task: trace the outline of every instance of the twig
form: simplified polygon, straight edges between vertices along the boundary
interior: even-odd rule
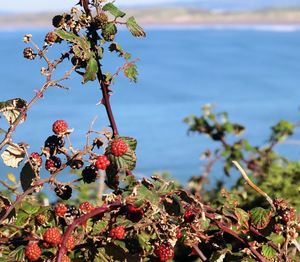
[[[274,211],[276,211],[276,209],[274,205],[273,200],[269,197],[267,193],[262,190],[256,185],[252,182],[245,171],[237,161],[232,161],[232,162],[236,167],[239,171],[243,177],[249,185],[251,187],[258,193],[262,195],[262,196],[266,198],[266,199],[269,203]]]
[[[203,261],[207,261],[207,258],[206,257],[200,249],[199,250],[198,244],[194,244],[193,247],[194,249],[197,253],[201,259]]]

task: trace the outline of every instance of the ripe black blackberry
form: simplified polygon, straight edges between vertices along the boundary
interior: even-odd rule
[[[66,185],[59,184],[55,189],[56,190],[54,190],[57,196],[64,200],[67,200],[71,198],[72,194],[72,188],[70,186]]]
[[[65,143],[63,137],[59,137],[55,135],[52,135],[47,138],[44,144],[44,147],[46,147],[50,149],[50,155],[52,155],[56,154],[57,149],[63,147]]]
[[[90,183],[95,182],[97,177],[97,171],[98,171],[96,167],[94,165],[90,165],[90,166],[85,167],[82,172],[82,177],[84,182],[89,184]]]
[[[125,239],[125,243],[127,250],[128,248],[129,253],[134,254],[135,254],[141,251],[141,248],[139,242],[136,238],[130,237],[129,237]]]

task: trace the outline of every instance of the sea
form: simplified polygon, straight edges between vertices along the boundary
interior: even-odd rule
[[[151,175],[155,172],[169,172],[174,179],[186,184],[191,176],[202,174],[204,162],[200,157],[201,153],[207,149],[216,149],[219,144],[202,135],[188,133],[188,127],[182,120],[192,114],[201,116],[201,107],[206,104],[212,104],[217,112],[228,111],[230,120],[246,126],[246,130],[243,136],[256,146],[266,144],[271,131],[270,127],[282,119],[299,123],[300,87],[300,28],[295,26],[279,26],[241,26],[225,27],[221,26],[207,27],[146,27],[147,37],[142,39],[133,38],[126,30],[122,30],[116,40],[126,51],[131,53],[133,59],[138,58],[139,78],[136,84],[129,82],[121,73],[112,87],[111,103],[118,127],[121,135],[135,137],[138,142],[136,175],[140,178]],[[30,145],[29,151],[39,151],[45,140],[51,133],[52,123],[58,119],[65,119],[74,130],[71,136],[73,148],[82,148],[86,141],[86,133],[93,119],[97,117],[94,127],[98,132],[109,125],[103,106],[97,104],[102,97],[97,83],[92,81],[82,86],[79,74],[74,74],[64,84],[69,90],[51,87],[29,112],[26,122],[19,126],[13,137],[15,142],[24,142]],[[45,65],[40,61],[29,61],[22,58],[22,51],[26,45],[21,41],[24,33],[32,33],[35,43],[42,45],[46,29],[23,29],[21,30],[2,30],[0,34],[0,88],[2,101],[19,97],[29,101],[44,82],[39,69]],[[300,156],[299,135],[298,130],[291,140],[278,146],[277,151],[292,159],[298,160]],[[222,173],[221,162],[211,171],[209,187],[213,187],[217,181],[223,181],[229,188],[240,175],[234,170],[229,178]],[[107,53],[102,63],[104,72],[116,72],[124,61],[113,53]],[[6,168],[1,162],[0,167],[0,179],[7,180],[6,173],[13,173],[18,177],[20,169]],[[70,67],[70,62],[58,67],[54,77],[60,78]],[[58,46],[48,53],[50,57],[59,54],[66,46]],[[1,127],[6,127],[4,119],[0,119]],[[58,179],[68,180],[68,173]]]

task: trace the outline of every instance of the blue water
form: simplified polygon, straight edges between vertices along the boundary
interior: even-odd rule
[[[191,30],[181,29],[149,29],[147,39],[134,39],[123,30],[118,39],[125,49],[141,59],[138,65],[140,74],[138,84],[131,84],[121,76],[113,87],[114,93],[111,100],[117,123],[121,134],[136,137],[138,141],[137,153],[138,157],[136,173],[140,175],[151,175],[153,171],[163,170],[170,171],[179,181],[186,182],[191,175],[200,174],[202,163],[199,159],[200,153],[208,147],[215,146],[207,138],[194,135],[187,136],[187,127],[181,119],[190,114],[200,114],[201,105],[208,103],[216,105],[218,110],[228,111],[231,120],[244,124],[248,127],[245,135],[251,142],[259,144],[265,142],[270,132],[269,127],[282,118],[296,122],[300,117],[298,110],[300,93],[300,31],[254,30],[245,28],[237,29],[215,29],[204,28]],[[82,146],[85,141],[85,134],[92,119],[98,116],[95,127],[99,130],[108,125],[104,107],[95,105],[101,97],[96,82],[82,86],[78,75],[73,75],[71,80],[65,83],[71,91],[52,88],[45,95],[44,99],[36,104],[29,113],[27,121],[19,127],[14,137],[14,141],[24,141],[31,145],[31,151],[38,151],[47,136],[51,134],[51,123],[57,119],[66,119],[71,127],[75,128],[72,139],[75,148]],[[22,42],[23,31],[0,33],[0,50],[1,64],[0,77],[1,101],[14,97],[21,97],[29,100],[41,85],[43,80],[39,72],[39,63],[28,61],[22,58],[22,49],[26,46]],[[282,145],[279,150],[294,159],[299,159],[300,146]],[[105,68],[116,69],[121,58],[105,59]],[[226,178],[220,170],[214,170],[213,178],[223,179],[230,185],[236,177]],[[32,31],[36,42],[42,42],[44,31]],[[1,178],[9,171],[17,174],[18,171],[1,167]],[[63,65],[61,73],[69,68]],[[294,139],[300,138],[297,133]],[[5,120],[0,121],[2,127]]]

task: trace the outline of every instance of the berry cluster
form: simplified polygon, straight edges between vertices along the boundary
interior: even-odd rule
[[[117,239],[121,240],[124,239],[125,235],[125,230],[124,226],[118,226],[113,228],[112,228],[109,233],[110,237],[113,239]]]
[[[114,140],[111,143],[111,151],[113,155],[119,157],[123,155],[127,152],[128,148],[128,146],[126,142],[122,139],[120,138],[118,138]]]
[[[173,246],[169,243],[163,243],[156,247],[154,254],[155,253],[161,262],[166,262],[164,261],[172,260],[174,256],[174,250]]]
[[[43,236],[43,240],[48,244],[52,246],[56,246],[56,245],[60,244],[60,243],[62,236],[58,228],[54,227],[53,228],[49,228],[44,232]]]
[[[58,203],[55,207],[54,210],[56,215],[60,217],[63,217],[66,213],[68,210],[67,206],[62,203]]]
[[[29,261],[36,261],[40,258],[41,254],[42,253],[40,248],[37,243],[33,242],[35,243],[30,243],[26,246],[25,251],[25,255]]]
[[[90,203],[88,202],[84,202],[80,204],[79,208],[81,212],[85,214],[91,212],[95,207]]]
[[[110,165],[110,161],[108,160],[107,156],[103,155],[101,155],[97,157],[95,164],[96,168],[102,170],[106,170],[109,165]]]
[[[68,123],[67,125],[66,121],[62,120],[58,120],[54,122],[52,126],[52,129],[55,134],[61,136],[67,133],[68,129]]]

